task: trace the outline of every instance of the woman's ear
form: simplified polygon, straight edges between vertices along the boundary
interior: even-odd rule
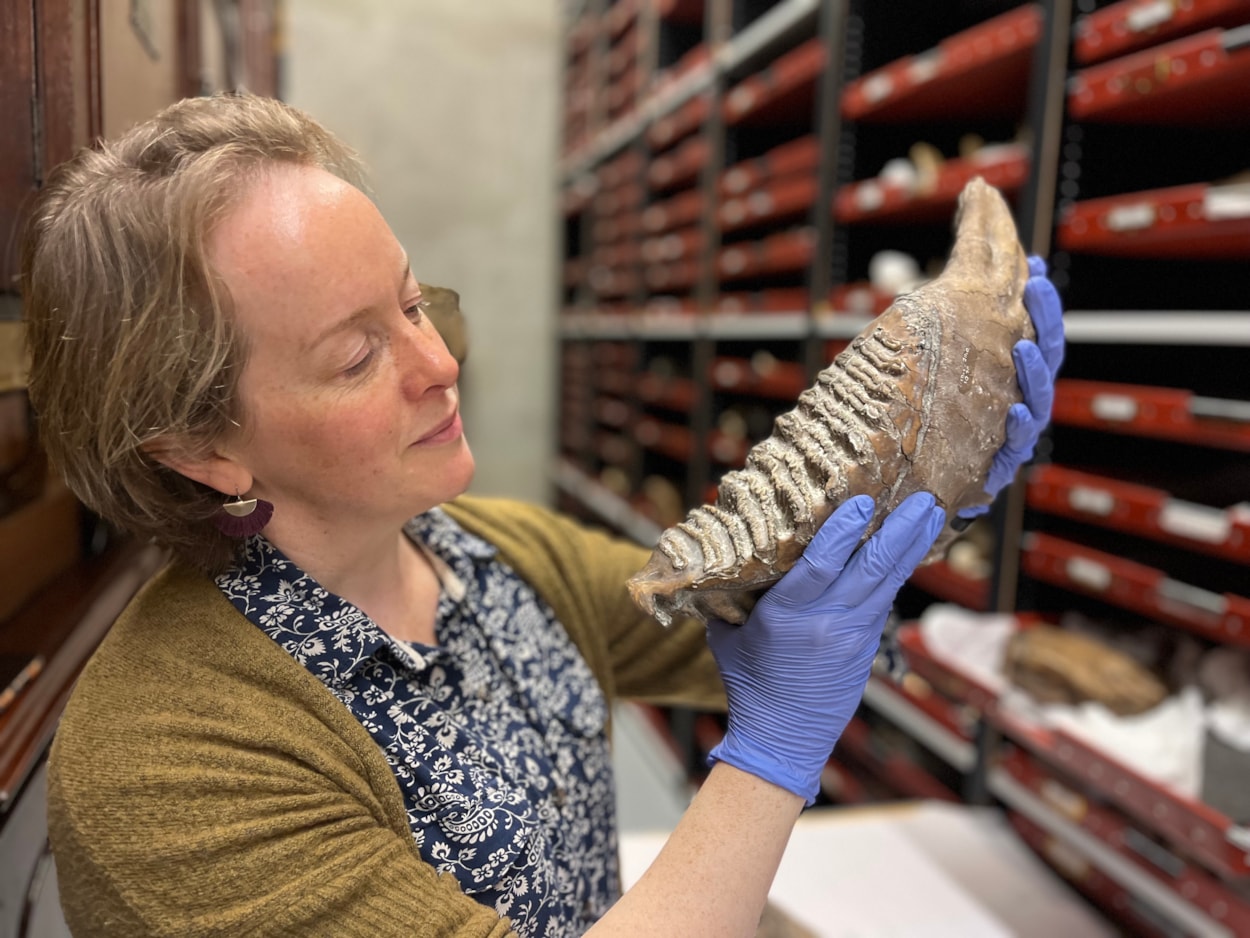
[[[235,460],[214,450],[205,455],[196,454],[176,440],[166,437],[159,437],[142,445],[142,450],[150,458],[185,477],[215,490],[226,496],[235,496],[246,492],[252,487],[253,479],[250,473]]]

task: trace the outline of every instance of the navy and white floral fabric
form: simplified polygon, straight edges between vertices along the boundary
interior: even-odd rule
[[[522,936],[575,936],[589,928],[619,896],[614,795],[606,732],[607,706],[593,675],[548,606],[509,568],[499,561],[492,546],[466,532],[438,508],[409,522],[405,532],[447,566],[436,624],[437,647],[397,641],[384,633],[357,607],[324,589],[260,535],[249,538],[239,564],[216,582],[234,605],[336,695],[382,748],[403,793],[412,835],[422,857],[440,871],[454,873],[465,892],[509,918]]]

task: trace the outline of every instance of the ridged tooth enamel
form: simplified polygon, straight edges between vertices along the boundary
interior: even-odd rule
[[[799,397],[794,409],[778,417],[772,435],[751,448],[744,467],[723,476],[715,505],[696,508],[680,523],[664,531],[649,562],[628,584],[634,602],[666,625],[675,614],[742,622],[759,595],[786,572],[836,505],[853,495],[870,494],[878,504],[869,532],[911,492],[931,491],[950,517],[963,508],[988,502],[983,489],[993,455],[1002,444],[1007,410],[1021,398],[1010,350],[1018,340],[1035,336],[1022,298],[1029,267],[1003,196],[979,178],[971,181],[960,196],[950,257],[943,274],[897,301],[865,328]],[[948,526],[929,556],[939,557],[956,535]]]

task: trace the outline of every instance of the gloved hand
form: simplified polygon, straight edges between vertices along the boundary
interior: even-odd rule
[[[1053,285],[1046,276],[1047,267],[1043,259],[1032,255],[1028,260],[1031,275],[1025,285],[1024,302],[1037,334],[1037,342],[1022,340],[1014,346],[1013,355],[1023,399],[1022,403],[1013,404],[1007,414],[1005,442],[993,459],[985,487],[986,493],[994,497],[1013,480],[1020,466],[1032,458],[1037,441],[1049,421],[1054,397],[1054,380],[1064,357],[1064,334],[1061,302]],[[990,505],[978,505],[958,511],[958,518],[972,519],[988,511]]]
[[[822,526],[792,569],[758,601],[744,625],[736,626],[715,619],[708,622],[707,639],[719,667],[728,695],[728,728],[724,739],[710,752],[709,763],[720,760],[804,797],[811,805],[819,788],[819,778],[836,742],[860,702],[885,623],[898,590],[930,548],[945,522],[945,514],[929,493],[917,493],[904,500],[860,550],[856,550],[874,510],[873,499],[861,495],[843,502]]]

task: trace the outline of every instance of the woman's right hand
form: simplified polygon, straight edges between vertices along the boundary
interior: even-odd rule
[[[720,669],[728,697],[728,728],[724,738],[711,752],[709,761],[722,761],[803,797],[811,805],[819,788],[820,774],[842,732],[860,702],[885,623],[899,588],[929,550],[945,522],[945,513],[928,493],[916,493],[904,500],[860,549],[856,550],[874,510],[873,499],[861,495],[844,502],[821,527],[795,566],[761,598],[742,627],[715,620],[708,624],[707,639]]]

